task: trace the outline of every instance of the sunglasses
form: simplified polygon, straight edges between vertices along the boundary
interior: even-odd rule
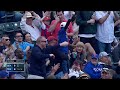
[[[8,40],[10,41],[10,39],[5,39],[5,41],[9,41]]]

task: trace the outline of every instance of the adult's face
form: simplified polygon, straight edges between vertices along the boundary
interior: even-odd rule
[[[81,46],[76,46],[76,49],[78,53],[81,53],[83,51],[83,47]]]
[[[32,40],[31,39],[31,35],[30,34],[26,34],[25,36],[25,40],[28,41]]]
[[[15,40],[19,42],[22,42],[23,40],[23,35],[21,33],[17,33],[15,37]]]
[[[31,17],[26,19],[26,23],[29,25],[32,25],[33,18]]]
[[[3,44],[7,46],[10,45],[10,38],[8,37],[3,37],[2,40]]]
[[[107,64],[108,62],[109,64],[109,57],[107,56],[105,56],[101,58],[101,60],[102,62]]]
[[[43,24],[50,25],[50,20],[49,20],[42,21],[45,23]]]
[[[57,41],[55,40],[53,40],[49,42],[50,47],[51,46],[55,46],[57,43]]]
[[[46,48],[46,42],[47,42],[46,38],[42,37],[44,38],[41,38],[40,45],[41,46],[44,48]]]
[[[92,64],[97,65],[98,61],[99,60],[93,59],[91,59]]]
[[[23,59],[24,55],[23,51],[21,50],[19,51],[18,51],[16,55],[18,56],[15,56],[19,59]]]
[[[57,15],[62,23],[63,19],[64,21],[64,15],[62,11],[58,12],[57,11]]]
[[[107,72],[102,72],[101,74],[101,78],[104,79],[110,79],[111,78],[110,75],[109,71]]]

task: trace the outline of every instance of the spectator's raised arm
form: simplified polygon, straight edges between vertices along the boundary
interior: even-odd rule
[[[56,15],[55,20],[52,21],[50,27],[48,31],[51,32],[53,32],[54,31],[57,24],[60,20]]]

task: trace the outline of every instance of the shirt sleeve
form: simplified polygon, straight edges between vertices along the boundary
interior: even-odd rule
[[[73,33],[73,29],[72,24],[71,22],[69,26],[68,25],[68,29],[67,33]]]
[[[25,26],[26,28],[26,19],[24,18],[22,18],[20,23],[20,27],[21,29],[26,31]]]

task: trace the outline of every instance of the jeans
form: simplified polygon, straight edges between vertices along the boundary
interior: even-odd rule
[[[63,60],[62,65],[63,73],[66,74],[64,73],[69,73],[69,69],[68,60]]]
[[[103,52],[104,51],[108,53],[108,54],[111,53],[111,43],[103,43],[99,41],[98,40],[98,45],[100,52]]]
[[[64,73],[62,71],[60,72],[59,73],[55,75],[56,79],[61,79],[64,75]]]

